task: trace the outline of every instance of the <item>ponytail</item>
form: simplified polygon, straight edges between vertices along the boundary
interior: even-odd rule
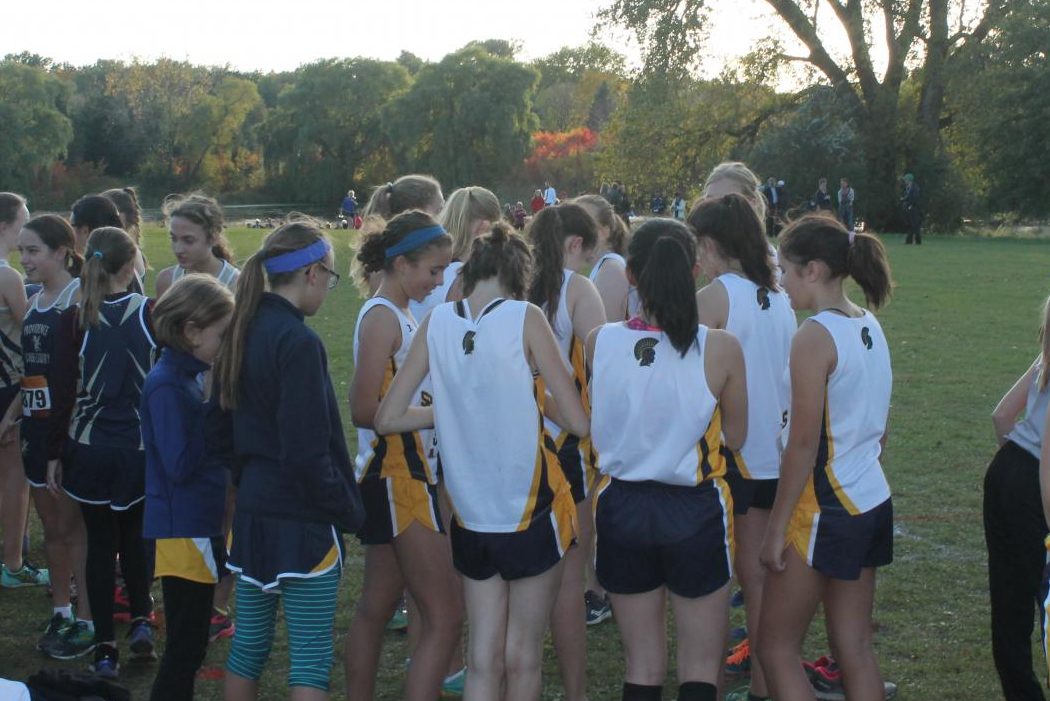
[[[497,277],[501,286],[514,299],[524,299],[531,269],[532,255],[526,242],[504,222],[495,222],[490,234],[474,240],[470,257],[462,268],[463,290],[464,296],[469,296],[480,281]]]
[[[808,214],[789,224],[781,235],[780,256],[802,266],[813,260],[820,260],[827,265],[832,276],[836,278],[852,277],[861,288],[869,308],[878,309],[888,301],[891,295],[893,284],[885,247],[877,237],[864,233],[850,232],[835,218],[826,214]]]
[[[221,408],[228,410],[237,409],[241,372],[248,329],[257,312],[260,301],[269,284],[270,289],[289,283],[301,269],[280,273],[266,273],[264,265],[265,259],[307,247],[326,237],[318,224],[306,218],[284,224],[266,237],[261,248],[245,262],[237,282],[235,296],[236,302],[230,325],[221,345],[213,368],[218,382]]]
[[[611,203],[602,195],[587,194],[575,198],[571,202],[585,207],[594,217],[598,225],[606,227],[608,231],[608,238],[607,243],[609,251],[625,257],[629,232],[623,219],[617,215]]]
[[[373,189],[368,201],[362,212],[362,217],[377,216],[385,220],[410,209],[435,210],[440,209],[443,203],[442,193],[440,184],[433,176],[412,174],[400,177],[396,181],[377,186]]]
[[[628,252],[627,267],[637,282],[638,293],[645,313],[668,337],[673,347],[684,357],[695,342],[699,323],[697,307],[695,303],[695,281],[693,273],[696,256],[696,241],[685,225],[675,220],[662,218],[648,220],[633,234]]]
[[[75,234],[69,222],[61,216],[50,214],[36,216],[27,223],[24,228],[34,232],[40,239],[43,244],[53,251],[64,248],[66,252],[65,261],[65,268],[72,277],[79,277],[83,271],[84,257],[76,251],[75,242]]]
[[[582,236],[584,250],[593,249],[597,242],[597,226],[593,217],[580,205],[568,202],[543,209],[535,216],[528,230],[528,237],[532,244],[535,264],[533,277],[529,289],[529,301],[545,309],[548,320],[553,327],[558,308],[564,276],[564,241],[571,236]]]
[[[98,328],[100,311],[103,300],[110,291],[114,277],[135,260],[138,249],[130,235],[120,228],[114,227],[102,227],[93,231],[88,238],[82,274],[80,313],[80,329]]]
[[[745,276],[757,286],[777,290],[772,261],[762,225],[757,213],[748,200],[741,195],[733,193],[719,198],[708,198],[697,203],[687,217],[687,223],[698,238],[708,238],[713,241],[724,258],[738,262]]]

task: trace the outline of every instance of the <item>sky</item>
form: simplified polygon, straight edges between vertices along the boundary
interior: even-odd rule
[[[602,0],[305,0],[181,0],[177,3],[155,0],[109,0],[103,5],[77,0],[52,0],[45,2],[9,0],[4,10],[6,30],[0,42],[0,55],[27,51],[77,65],[91,64],[100,58],[130,60],[164,57],[209,65],[229,65],[240,70],[284,71],[320,58],[362,56],[392,61],[405,49],[432,62],[474,40],[497,38],[517,40],[523,48],[519,58],[534,59],[563,47],[586,44],[595,23],[595,13],[608,3]],[[720,29],[708,44],[709,70],[714,73],[724,61],[743,54],[770,27],[765,3],[754,0],[731,0],[718,18]],[[637,62],[640,53],[623,31],[604,37],[604,42]]]

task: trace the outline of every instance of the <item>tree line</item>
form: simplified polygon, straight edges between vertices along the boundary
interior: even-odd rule
[[[1050,4],[1037,0],[987,1],[976,14],[949,0],[919,0],[874,4],[851,0],[769,0],[779,17],[807,48],[807,56],[789,57],[777,39],[760,42],[751,53],[711,78],[698,78],[695,63],[704,33],[719,30],[704,20],[715,0],[615,0],[603,18],[637,32],[646,49],[644,67],[629,70],[622,55],[598,43],[565,48],[533,61],[520,60],[518,46],[504,40],[476,41],[432,63],[404,51],[395,62],[358,58],[320,60],[287,72],[253,73],[165,59],[70,66],[33,54],[7,55],[0,64],[0,122],[6,126],[0,149],[0,188],[30,193],[36,207],[64,208],[79,195],[117,184],[135,184],[149,197],[201,188],[232,202],[294,202],[336,206],[349,187],[361,193],[404,172],[430,172],[448,188],[482,183],[513,203],[548,179],[565,195],[597,190],[601,182],[619,180],[636,202],[655,192],[696,194],[709,168],[725,159],[745,160],[759,175],[777,177],[798,202],[810,197],[818,177],[848,178],[856,190],[859,215],[881,229],[898,225],[897,178],[911,171],[922,184],[928,223],[949,230],[966,217],[1045,217],[1050,211],[1050,160],[1042,156],[1050,137]],[[819,5],[828,5],[850,39],[851,58],[834,60],[822,42]],[[872,66],[871,35],[879,11],[889,43],[888,66],[880,77]],[[806,83],[789,92],[777,87],[780,69],[794,60],[813,66]],[[958,11],[958,27],[948,27],[953,12]]]

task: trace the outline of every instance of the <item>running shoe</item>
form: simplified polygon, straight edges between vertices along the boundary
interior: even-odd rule
[[[750,697],[750,688],[746,686],[729,692],[724,696],[724,701],[749,701]]]
[[[408,624],[408,619],[407,608],[403,601],[402,601],[386,625],[386,630],[399,632],[407,630]]]
[[[739,642],[748,637],[747,627],[742,626],[732,628],[729,634],[729,640],[735,643]]]
[[[113,681],[117,680],[119,675],[119,670],[118,651],[114,646],[106,644],[100,644],[95,649],[94,661],[89,668],[94,674],[96,678]]]
[[[592,590],[587,590],[584,595],[586,616],[586,624],[589,626],[598,624],[612,617],[612,611],[610,602],[608,597]]]
[[[130,622],[131,618],[130,609],[130,601],[126,586],[118,585],[114,588],[113,613],[113,620],[119,622]]]
[[[0,586],[7,588],[17,588],[33,586],[48,586],[50,582],[48,570],[34,567],[30,562],[24,560],[21,568],[13,571],[3,564],[0,574]]]
[[[744,606],[744,597],[742,589],[736,589],[731,598],[730,604],[731,608],[739,608]]]
[[[445,678],[442,685],[440,693],[440,698],[458,698],[463,696],[465,685],[465,681],[467,670],[465,666],[461,670]]]
[[[750,640],[746,638],[731,650],[725,661],[725,675],[727,679],[735,679],[750,676],[751,666]]]
[[[61,637],[53,645],[42,651],[47,655],[55,659],[66,660],[80,657],[96,649],[94,632],[85,621],[73,621],[66,629]]]
[[[39,639],[36,646],[38,650],[45,653],[52,647],[58,643],[65,633],[68,628],[74,623],[73,619],[67,618],[60,613],[55,613],[49,621],[43,633]]]
[[[128,634],[129,642],[129,647],[132,653],[131,661],[152,661],[156,660],[153,626],[145,617],[134,620]]]
[[[213,642],[220,638],[232,638],[235,632],[235,627],[233,622],[227,614],[221,612],[217,609],[213,609],[213,614],[210,620],[209,629],[209,642]]]
[[[819,701],[845,701],[846,697],[843,684],[841,670],[833,658],[825,655],[812,662],[803,663],[807,676],[814,691],[815,698]],[[891,699],[896,696],[898,689],[896,683],[884,680],[884,699]]]

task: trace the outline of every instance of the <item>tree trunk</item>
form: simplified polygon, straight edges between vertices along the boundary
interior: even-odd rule
[[[867,192],[863,194],[864,205],[861,209],[868,227],[876,231],[889,231],[899,228],[898,194],[897,181],[898,125],[899,112],[897,92],[880,85],[876,98],[863,111],[860,121],[860,129],[866,167],[869,176]]]

